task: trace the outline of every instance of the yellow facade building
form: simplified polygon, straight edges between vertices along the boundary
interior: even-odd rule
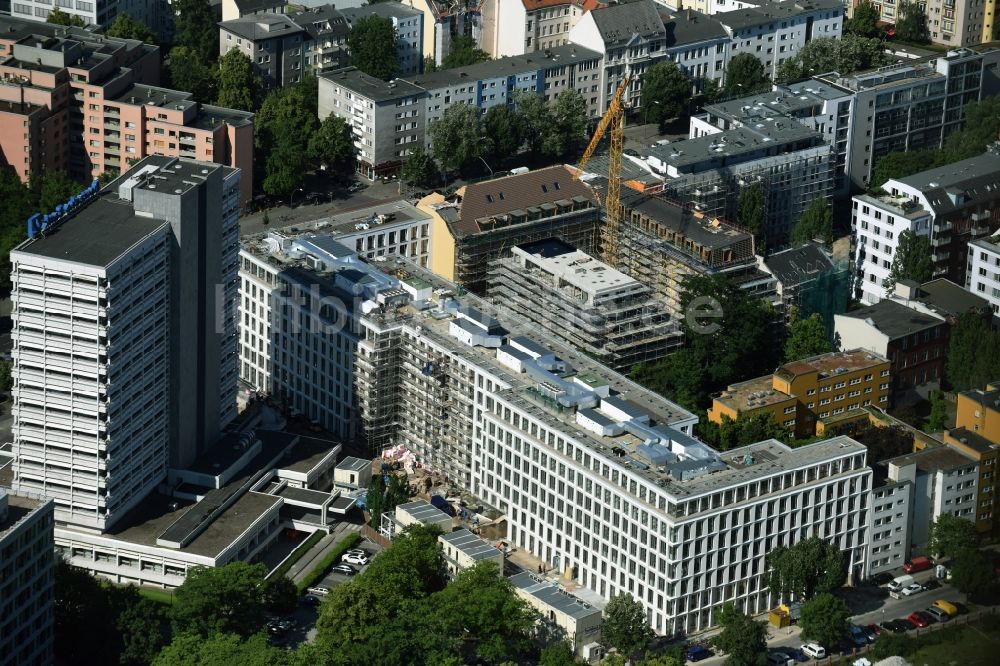
[[[891,383],[889,361],[880,355],[858,349],[844,352],[834,352],[781,365],[774,374],[732,385],[715,399],[707,414],[710,421],[720,424],[725,416],[735,421],[742,412],[751,415],[763,412],[771,413],[777,423],[787,428],[798,438],[823,434],[825,428],[835,423],[841,424],[853,419],[869,419],[863,408],[869,405],[884,407],[888,404]]]
[[[1000,534],[1000,488],[997,484],[997,470],[1000,463],[1000,383],[990,383],[984,391],[979,389],[957,393],[956,402],[956,428],[945,432],[945,442],[979,461],[979,476],[977,490],[975,521],[977,529],[983,533]]]

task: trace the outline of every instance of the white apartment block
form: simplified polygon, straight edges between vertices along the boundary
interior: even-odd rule
[[[836,438],[793,450],[772,440],[720,455],[690,435],[697,417],[576,352],[547,340],[541,345],[530,325],[510,316],[499,322],[480,299],[457,295],[453,285],[414,266],[396,262],[393,273],[414,300],[371,311],[361,319],[364,335],[358,345],[357,392],[370,446],[374,451],[401,444],[426,465],[507,515],[509,540],[604,599],[619,593],[631,594],[645,606],[651,627],[659,633],[693,632],[712,626],[717,605],[730,600],[749,613],[758,613],[774,605],[767,590],[765,557],[771,548],[817,534],[836,543],[846,554],[853,579],[863,577],[867,557],[871,479],[864,447],[848,438]]]
[[[949,445],[931,447],[887,461],[890,477],[899,483],[905,483],[910,489],[909,544],[915,550],[905,555],[910,558],[915,554],[929,554],[926,549],[930,538],[930,527],[944,512],[975,522],[976,499],[978,492],[976,488],[979,472],[978,461]]]
[[[398,172],[404,159],[417,146],[429,146],[428,125],[440,118],[448,107],[457,104],[468,104],[483,112],[497,105],[512,105],[518,92],[538,94],[552,102],[562,91],[575,90],[584,98],[589,116],[597,115],[600,55],[575,44],[554,48],[543,54],[529,54],[480,63],[461,68],[426,73],[386,82],[366,75],[351,66],[320,75],[318,111],[321,120],[332,112],[346,119],[352,127],[358,152],[358,172],[370,179]]]
[[[28,19],[45,22],[51,10],[57,8],[64,13],[78,17],[88,25],[97,25],[107,29],[113,22],[120,10],[156,29],[162,12],[160,5],[166,5],[168,0],[18,0],[10,2],[11,15],[17,18]]]
[[[59,521],[103,532],[165,480],[168,467],[187,467],[206,445],[213,444],[221,428],[236,415],[236,244],[240,171],[234,168],[157,156],[147,158],[101,192],[94,183],[82,199],[67,202],[73,216],[48,215],[58,234],[29,229],[29,238],[12,252],[14,371],[14,489],[53,497]]]
[[[995,318],[1000,317],[1000,236],[995,236],[988,238],[974,240],[970,242],[968,250],[968,262],[966,276],[966,289],[986,299],[991,305]]]
[[[424,115],[424,90],[404,80],[398,79],[388,82],[372,77],[353,67],[347,67],[318,76],[318,113],[321,121],[332,113],[346,120],[351,127],[357,154],[357,170],[366,178],[375,179],[398,171],[414,147],[425,145],[426,122]]]
[[[53,501],[47,498],[16,493],[0,487],[0,569],[3,573],[0,608],[0,666],[47,666],[53,662],[54,628],[54,592]]]
[[[782,62],[793,56],[806,44],[815,38],[839,38],[842,33],[845,10],[841,0],[787,0],[783,2],[761,2],[758,7],[739,8],[729,11],[715,13],[713,17],[719,21],[731,38],[730,58],[742,53],[750,53],[763,63],[767,76],[774,79]]]
[[[929,238],[935,277],[946,277],[959,284],[967,284],[972,275],[968,270],[968,254],[972,242],[996,231],[1000,226],[996,211],[1000,205],[1000,153],[991,151],[972,158],[898,179],[891,179],[881,185],[883,195],[857,195],[852,202],[855,249],[855,285],[865,303],[875,304],[883,295],[882,282],[887,278],[900,233],[908,229],[914,233]],[[985,282],[983,289],[975,292],[987,297]],[[977,269],[978,277],[985,276]]]
[[[882,485],[875,485],[872,492],[872,504],[869,559],[867,572],[869,576],[900,568],[909,558],[911,507],[913,491],[913,484],[907,480],[898,481],[886,476]]]
[[[566,44],[570,31],[585,13],[604,4],[599,0],[486,0],[482,6],[482,41],[481,48],[495,58],[539,51]]]
[[[874,304],[887,297],[885,282],[888,278],[900,235],[905,231],[910,231],[919,236],[930,237],[932,217],[926,210],[911,204],[907,198],[886,196],[874,197],[866,194],[855,196],[852,201],[852,227],[854,231],[855,252],[854,267],[854,292],[865,304]]]

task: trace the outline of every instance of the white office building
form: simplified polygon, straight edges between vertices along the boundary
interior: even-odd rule
[[[651,627],[659,633],[693,632],[712,626],[718,605],[729,600],[746,612],[758,613],[774,605],[766,584],[765,555],[778,544],[786,545],[815,534],[834,542],[844,552],[853,578],[863,577],[867,558],[871,480],[864,447],[844,436],[793,450],[773,439],[721,455],[690,435],[697,417],[548,337],[539,342],[538,331],[514,316],[495,319],[494,310],[478,299],[458,294],[455,286],[412,265],[396,263],[392,272],[413,300],[370,310],[363,318],[356,374],[359,403],[370,446],[376,451],[401,444],[425,466],[464,488],[508,517],[508,541],[605,599],[624,592],[643,602]]]
[[[989,302],[994,313],[994,318],[1000,317],[1000,234],[987,238],[974,240],[970,242],[968,249],[968,262],[966,274],[966,286],[967,290],[984,298]]]
[[[73,209],[45,229],[29,229],[30,238],[11,252],[14,350],[14,489],[53,497],[58,520],[99,531],[109,527],[166,478],[168,467],[185,467],[214,439],[236,413],[236,249],[240,170],[212,164],[156,156],[147,158],[101,192],[92,187],[86,200],[65,204]]]
[[[868,571],[869,576],[900,568],[909,558],[909,553],[913,491],[913,483],[907,478],[897,479],[887,475],[881,484],[874,487],[872,493],[872,500],[870,544]],[[898,468],[892,468],[893,472],[898,473]]]

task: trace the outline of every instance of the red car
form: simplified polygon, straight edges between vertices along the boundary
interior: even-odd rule
[[[924,628],[930,625],[919,613],[915,612],[910,614],[907,618],[914,625],[919,628]]]
[[[876,624],[869,624],[866,628],[872,631],[876,636],[881,635],[883,629],[880,625]]]

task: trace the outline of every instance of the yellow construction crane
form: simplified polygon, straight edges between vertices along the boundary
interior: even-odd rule
[[[581,171],[593,154],[610,124],[611,128],[610,143],[608,154],[608,189],[604,201],[607,220],[602,233],[602,260],[615,268],[619,265],[619,228],[621,209],[620,198],[622,157],[624,149],[624,138],[625,116],[624,96],[631,79],[631,75],[626,75],[616,92],[606,112],[598,125],[586,150],[578,165]]]

